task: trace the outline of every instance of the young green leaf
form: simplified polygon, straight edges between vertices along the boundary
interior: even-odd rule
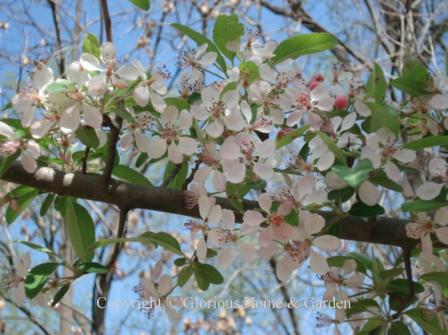
[[[112,170],[112,175],[122,180],[126,181],[130,183],[151,187],[153,186],[147,178],[137,171],[125,165],[118,165]]]
[[[392,86],[393,86],[412,96],[418,96],[428,94],[433,91],[433,83],[430,75],[427,69],[417,60],[412,60],[404,65],[402,72],[400,77],[391,81]]]
[[[29,271],[25,280],[24,287],[26,296],[30,299],[34,298],[42,289],[47,281],[49,277],[57,268],[61,264],[53,262],[48,263],[43,263],[36,266]]]
[[[332,151],[336,158],[341,164],[346,165],[347,165],[346,159],[344,154],[342,150],[336,145],[334,141],[329,138],[326,134],[320,131],[317,132],[317,133],[328,147],[330,151]]]
[[[68,291],[70,287],[70,283],[67,283],[58,290],[58,291],[55,295],[51,303],[51,306],[54,307],[65,295]]]
[[[438,136],[428,136],[408,143],[404,145],[404,149],[405,148],[413,150],[418,150],[431,147],[440,146],[448,146],[448,136],[446,135],[440,135]]]
[[[88,147],[94,148],[98,147],[100,142],[99,141],[98,137],[94,129],[90,127],[86,126],[81,126],[76,130],[75,134],[83,144]]]
[[[130,2],[140,9],[146,11],[150,9],[150,1],[148,0],[129,0]]]
[[[84,39],[82,47],[83,48],[83,52],[91,54],[98,58],[100,57],[100,43],[96,36],[90,33],[87,33],[86,37]]]
[[[349,212],[351,215],[359,217],[374,217],[382,215],[386,212],[385,211],[383,207],[379,205],[371,206],[369,206],[361,202],[356,202],[351,208]]]
[[[151,243],[155,245],[159,245],[169,251],[179,254],[183,254],[180,247],[179,243],[174,237],[167,233],[163,232],[153,233],[155,232],[146,232],[142,234],[136,239],[140,242]]]
[[[182,268],[182,269],[178,274],[177,283],[179,287],[183,287],[186,284],[193,274],[193,266],[189,265]]]
[[[388,105],[377,103],[369,103],[368,105],[372,112],[370,123],[370,127],[369,132],[375,132],[381,128],[388,128],[396,134],[400,131],[400,120],[397,112],[395,109]]]
[[[64,223],[72,245],[78,257],[84,262],[88,262],[92,259],[94,255],[93,251],[89,251],[89,246],[95,242],[95,228],[94,223],[90,215],[86,209],[72,200],[67,200],[64,213]]]
[[[370,160],[361,160],[355,167],[350,168],[346,166],[336,165],[332,167],[332,171],[333,171],[340,177],[350,186],[354,188],[358,187],[360,184],[369,178],[369,173],[374,169],[372,164]]]
[[[384,74],[382,68],[375,62],[374,68],[370,76],[365,89],[367,94],[374,98],[376,102],[380,103],[384,101],[387,88],[387,84],[384,78]]]
[[[302,34],[287,39],[278,45],[274,52],[275,56],[271,59],[273,64],[277,64],[287,59],[295,59],[300,56],[319,52],[334,48],[337,43],[337,39],[332,34],[326,33],[312,33],[308,34]]]
[[[290,143],[296,139],[304,135],[309,128],[311,126],[307,125],[305,125],[299,128],[286,130],[280,131],[276,138],[275,142],[276,146],[276,150]]]
[[[213,37],[214,41],[223,54],[232,61],[239,47],[240,40],[244,33],[244,25],[239,22],[237,15],[233,14],[234,15],[219,15],[216,20],[213,31]]]

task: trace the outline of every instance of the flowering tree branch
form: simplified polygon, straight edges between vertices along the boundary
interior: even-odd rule
[[[79,173],[69,173],[46,167],[39,168],[35,173],[29,173],[18,163],[14,163],[5,173],[2,177],[3,180],[32,187],[42,191],[89,200],[113,204],[121,208],[135,209],[139,208],[193,217],[200,217],[197,207],[188,210],[185,205],[183,192],[164,188],[152,188],[111,179],[108,189],[104,189],[101,177],[97,175],[86,175]],[[371,220],[366,220],[352,216],[344,216],[338,221],[336,235],[341,239],[397,246],[407,248],[415,246],[417,241],[406,236],[406,220],[381,217]],[[227,198],[217,198],[217,202],[222,208],[233,209]],[[244,209],[253,209],[259,207],[255,201],[244,200]],[[328,211],[320,211],[321,215],[328,220],[333,219],[336,213]],[[241,221],[241,215],[236,214],[237,220]]]

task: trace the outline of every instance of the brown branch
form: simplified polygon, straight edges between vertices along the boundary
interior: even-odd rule
[[[56,36],[56,42],[57,50],[56,50],[60,74],[63,75],[65,71],[65,62],[64,57],[62,51],[62,42],[60,30],[60,25],[59,10],[57,2],[54,0],[48,0],[48,3],[51,9],[52,13],[52,18],[55,30]]]
[[[184,200],[184,192],[169,189],[143,186],[110,179],[109,189],[104,188],[102,176],[98,175],[85,175],[81,173],[66,173],[62,171],[46,167],[39,168],[36,172],[31,174],[25,171],[19,163],[14,163],[5,173],[2,177],[3,180],[33,187],[42,191],[112,204],[122,208],[132,209],[139,208],[194,217],[200,217],[197,207],[190,209],[186,208]],[[365,220],[352,216],[343,216],[331,230],[337,236],[342,239],[372,243],[398,246],[409,249],[415,247],[417,240],[407,237],[406,230],[406,220],[382,217],[378,217],[374,220]],[[216,202],[224,208],[233,209],[228,199],[218,197]],[[331,211],[318,211],[327,221],[334,220],[336,214]],[[250,209],[259,208],[256,201],[244,200],[244,209]],[[237,220],[241,220],[241,215],[237,214]]]
[[[108,42],[112,42],[113,40],[112,33],[112,29],[111,20],[109,12],[107,0],[101,0],[101,6],[102,14],[104,22],[106,34],[106,38]]]

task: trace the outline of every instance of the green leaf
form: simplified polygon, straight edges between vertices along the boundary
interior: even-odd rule
[[[260,75],[259,68],[257,64],[251,61],[248,61],[241,63],[239,67],[240,69],[240,77],[245,86],[247,86],[260,79]]]
[[[441,328],[438,323],[438,319],[435,314],[430,316],[429,313],[425,313],[419,308],[415,308],[404,313],[414,321],[429,334],[434,335],[446,335],[446,331]]]
[[[232,61],[234,58],[236,53],[234,49],[231,44],[235,42],[237,49],[239,46],[240,40],[244,33],[244,25],[239,22],[237,15],[233,14],[234,15],[219,15],[216,20],[213,31],[213,37],[214,41],[223,54]]]
[[[401,207],[402,211],[416,212],[420,212],[431,211],[437,209],[446,205],[446,202],[441,201],[437,200],[432,200],[428,201],[424,200],[413,200],[415,201],[411,201],[404,203]]]
[[[61,264],[52,262],[50,263],[43,263],[36,266],[29,271],[26,278],[24,283],[25,291],[26,296],[30,299],[34,298],[42,289],[47,281],[49,277],[57,268]]]
[[[80,126],[76,131],[75,133],[77,137],[81,142],[83,144],[88,147],[94,148],[98,147],[100,143],[97,135],[94,129],[90,127],[86,126]]]
[[[357,264],[357,268],[356,271],[366,274],[368,269],[370,268],[371,264],[370,260],[364,255],[356,253],[352,252],[354,253],[350,253],[346,256],[337,256],[329,257],[327,260],[329,265],[332,266],[339,267],[343,267],[345,261],[350,259],[355,260]]]
[[[404,65],[402,73],[400,78],[395,79],[391,81],[392,86],[393,86],[408,94],[412,96],[416,96],[428,94],[433,91],[433,83],[430,75],[426,67],[422,66],[418,60],[412,60]]]
[[[183,254],[180,247],[179,243],[174,237],[167,233],[163,232],[153,233],[155,232],[146,232],[142,234],[136,239],[140,242],[144,241],[146,243],[151,243],[155,245],[159,245],[169,251],[179,254]]]
[[[277,64],[287,59],[295,59],[300,56],[319,52],[334,48],[337,43],[337,39],[332,34],[326,33],[312,33],[308,34],[302,34],[287,39],[278,45],[274,52],[275,56],[271,59],[273,64]]]
[[[170,25],[172,26],[182,33],[186,35],[194,41],[200,46],[204,44],[208,45],[207,51],[209,51],[217,53],[217,62],[224,73],[227,73],[227,68],[226,63],[223,57],[214,43],[207,38],[203,35],[196,31],[188,27],[178,23],[174,23]]]
[[[362,182],[366,181],[369,177],[369,173],[374,169],[372,164],[370,160],[363,160],[359,162],[354,167],[350,168],[346,166],[336,165],[332,167],[332,171],[333,171],[340,177],[350,186],[356,189]]]
[[[446,272],[431,272],[421,275],[421,279],[427,281],[434,281],[440,284],[440,285],[448,287],[448,273]]]
[[[387,290],[389,294],[394,293],[399,295],[406,296],[409,294],[409,285],[407,279],[399,278],[400,279],[395,279],[390,282],[387,287]],[[414,289],[416,294],[420,293],[424,291],[424,287],[420,284],[416,282],[414,282]]]
[[[126,181],[130,183],[151,187],[153,186],[147,178],[137,171],[125,165],[118,165],[112,170],[112,175],[122,180]]]
[[[20,155],[20,151],[18,151],[12,155],[5,157],[0,158],[0,179],[4,174],[9,168],[16,160],[19,156]]]
[[[95,262],[86,262],[84,263],[79,263],[77,266],[78,269],[83,272],[90,273],[98,273],[103,274],[108,272],[109,270],[107,267],[99,263]]]
[[[54,307],[65,295],[68,291],[70,287],[70,283],[67,283],[58,290],[58,291],[55,295],[51,303],[51,306]]]
[[[276,150],[290,143],[296,139],[304,135],[309,128],[311,126],[307,125],[306,125],[299,128],[293,129],[289,128],[286,130],[280,130],[279,134],[277,136],[275,142],[276,146]]]
[[[371,206],[369,206],[361,202],[356,202],[351,208],[349,212],[351,215],[359,217],[374,217],[382,215],[386,212],[385,211],[383,207],[379,205]]]
[[[69,86],[73,85],[73,83],[67,80],[61,79],[47,85],[45,89],[48,93],[57,93],[66,91]]]
[[[29,187],[25,187],[21,186],[15,190],[16,194],[9,193],[15,200],[11,201],[6,211],[5,216],[6,222],[11,225],[23,212],[27,208],[28,208],[31,203],[37,195],[39,191],[35,189]],[[16,192],[19,188],[22,192],[21,194]]]
[[[386,320],[376,319],[369,319],[362,329],[361,333],[367,332],[367,334],[371,331],[376,329],[379,328],[384,325],[385,321]]]
[[[40,215],[42,216],[46,215],[56,196],[56,195],[51,193],[47,195],[47,196],[43,202],[40,209]]]
[[[185,257],[181,257],[179,258],[178,258],[174,260],[174,264],[179,267],[180,267],[186,264],[186,259]]]
[[[83,48],[83,52],[91,54],[98,58],[100,57],[100,43],[96,36],[90,33],[87,33],[86,37],[84,39],[82,47]]]
[[[233,207],[241,213],[242,213],[244,212],[244,208],[242,200],[243,197],[250,189],[247,184],[243,183],[239,184],[235,184],[228,182],[226,184],[226,193],[230,203]]]
[[[195,277],[199,287],[202,290],[207,290],[210,284],[216,284],[218,285],[223,283],[224,279],[220,272],[216,268],[209,264],[204,264],[197,262],[192,265]]]
[[[130,2],[140,9],[146,11],[150,9],[150,1],[148,0],[129,0]]]
[[[95,242],[95,228],[94,223],[90,215],[86,209],[72,200],[67,200],[64,213],[64,222],[73,248],[80,259],[85,262],[89,262],[93,258],[94,254],[93,251],[89,251],[89,246]]]
[[[183,287],[186,284],[193,274],[193,266],[189,265],[181,269],[182,270],[178,273],[177,282],[177,283],[179,287]]]
[[[186,179],[188,174],[188,162],[183,162],[180,167],[170,161],[167,164],[164,174],[164,182],[165,182],[170,178],[171,180],[167,186],[167,188],[178,190],[181,190]],[[174,178],[171,174],[175,174]]]
[[[398,114],[395,109],[388,105],[377,103],[368,103],[368,105],[371,110],[372,114],[370,120],[370,132],[375,132],[381,128],[388,128],[396,134],[399,132],[400,126],[400,122]]]
[[[411,335],[411,333],[406,325],[401,321],[394,321],[390,326],[389,331],[388,329],[387,335]]]
[[[419,139],[408,143],[404,145],[404,148],[414,150],[418,150],[431,147],[440,146],[448,146],[448,136],[446,135],[440,135],[438,136],[430,136]]]
[[[53,251],[47,248],[36,244],[31,242],[25,241],[18,241],[22,244],[34,250],[48,254],[53,256],[57,256]]]
[[[387,84],[384,78],[384,74],[380,66],[375,62],[374,68],[370,76],[365,89],[367,94],[374,98],[376,102],[380,103],[384,101],[387,88]]]
[[[397,192],[403,192],[403,188],[397,183],[389,179],[384,171],[380,170],[377,170],[370,174],[369,179],[373,184],[385,187],[386,188],[393,190]]]
[[[185,109],[186,110],[190,110],[190,106],[189,102],[183,99],[175,97],[167,97],[169,98],[165,98],[165,101],[168,106],[175,106],[179,112]]]
[[[380,309],[378,304],[375,300],[371,299],[361,299],[363,300],[359,300],[352,303],[351,304],[350,308],[346,310],[347,318],[351,318],[353,315],[365,312],[368,308],[373,307]]]
[[[317,132],[317,133],[328,147],[330,151],[332,151],[336,158],[341,164],[346,165],[347,165],[345,156],[342,150],[338,147],[337,146],[333,140],[329,138],[326,134],[320,131]]]
[[[328,194],[328,199],[337,201],[341,203],[343,203],[347,201],[352,197],[355,192],[355,190],[353,188],[349,187],[345,187],[345,188],[337,190],[330,191]]]

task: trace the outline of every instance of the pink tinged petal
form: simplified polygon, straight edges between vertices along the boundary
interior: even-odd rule
[[[218,228],[213,228],[215,229],[209,229],[207,235],[207,243],[210,247],[215,248],[220,248],[223,246],[224,242],[223,235],[224,233],[222,229]]]
[[[240,105],[241,112],[248,123],[252,120],[252,111],[247,101],[242,101]]]
[[[229,267],[232,263],[235,255],[234,250],[230,248],[226,248],[219,251],[217,258],[217,261],[220,269],[225,269]]]
[[[26,151],[22,151],[21,155],[21,159],[22,165],[25,170],[30,173],[32,173],[37,169],[37,165],[36,161],[29,152],[25,150]]]
[[[105,94],[107,90],[106,77],[104,74],[101,74],[96,76],[89,80],[87,84],[88,88],[88,93],[93,96],[101,97]]]
[[[87,82],[89,78],[88,74],[84,71],[80,63],[78,62],[72,62],[68,67],[66,71],[67,77],[70,81],[72,81],[78,85],[78,86],[82,86],[85,82]]]
[[[178,147],[175,143],[171,143],[168,147],[168,157],[170,161],[176,164],[178,164],[182,163],[183,159],[183,155],[181,151],[180,151]]]
[[[303,112],[299,111],[292,111],[294,112],[290,113],[288,117],[286,122],[287,126],[291,127],[292,126],[296,125],[298,122],[303,116]]]
[[[322,235],[313,240],[313,245],[314,245],[325,251],[330,251],[328,252],[337,251],[341,246],[341,242],[337,237],[329,235]]]
[[[224,176],[221,172],[217,171],[216,171],[213,176],[213,185],[215,188],[217,192],[221,192],[225,191],[225,180]]]
[[[292,273],[298,265],[299,264],[294,264],[289,257],[285,256],[281,260],[277,262],[276,268],[276,272],[277,276],[282,282],[286,282],[291,276]]]
[[[329,90],[323,85],[321,84],[316,87],[310,92],[310,97],[312,101],[317,101],[322,98],[329,96]]]
[[[222,227],[225,229],[233,229],[235,225],[235,215],[233,211],[228,209],[222,209]]]
[[[14,136],[14,132],[12,128],[10,126],[3,122],[0,122],[0,135],[4,136],[8,138],[12,138]]]
[[[197,141],[192,138],[186,137],[180,137],[178,146],[180,151],[184,154],[188,156],[189,156],[193,155],[196,151],[198,143]]]
[[[332,98],[329,96],[319,99],[316,107],[322,111],[331,111],[333,108],[334,102],[334,98]]]
[[[220,150],[220,155],[221,159],[231,160],[236,159],[242,156],[240,149],[240,145],[236,141],[235,137],[231,136],[233,137],[228,137],[223,143]]]
[[[197,104],[191,107],[191,115],[196,119],[200,121],[202,121],[206,120],[209,116],[206,109],[202,106]]]
[[[440,193],[444,185],[445,184],[440,184],[432,182],[427,182],[423,184],[417,189],[416,194],[420,199],[425,200],[431,200],[437,197]]]
[[[344,118],[340,129],[339,132],[342,132],[352,128],[354,125],[355,124],[357,115],[355,113],[351,113],[346,117]]]
[[[206,52],[201,58],[199,61],[199,63],[202,67],[206,67],[211,64],[214,63],[217,57],[217,53],[213,52]]]
[[[211,210],[207,218],[207,220],[210,225],[215,225],[219,223],[222,217],[222,210],[220,206],[219,205],[215,205]]]
[[[179,122],[178,122],[180,130],[186,130],[190,128],[192,126],[193,122],[193,118],[191,114],[186,110],[182,110],[179,117]]]
[[[407,164],[405,163],[409,163],[413,162],[416,158],[416,153],[414,150],[402,149],[398,151],[392,156],[401,162]]]
[[[257,211],[253,210],[249,210],[245,212],[243,216],[243,223],[247,224],[251,226],[259,226],[263,221],[264,223],[265,219],[261,213]]]
[[[217,119],[212,122],[208,124],[207,123],[206,131],[208,135],[214,138],[217,138],[221,136],[224,131],[224,127],[221,122]]]
[[[273,242],[273,233],[272,229],[268,228],[264,229],[262,229],[259,235],[260,246],[263,248],[266,248],[270,246]]]
[[[38,143],[32,140],[30,140],[26,145],[26,151],[30,154],[32,158],[36,159],[39,157],[40,153],[40,147]]]
[[[246,243],[240,243],[239,246],[239,250],[241,259],[246,262],[251,263],[256,261],[259,257],[258,252],[256,248],[250,244]]]
[[[162,115],[161,118],[163,124],[169,127],[171,127],[178,119],[179,114],[177,108],[174,106],[168,106]]]
[[[271,179],[272,178],[274,174],[274,170],[269,165],[255,162],[254,165],[254,173],[259,177],[262,179],[266,180],[266,181]]]
[[[139,71],[132,65],[129,64],[121,66],[117,71],[116,74],[123,79],[130,81],[134,81],[138,79],[140,75]]]
[[[204,262],[205,258],[206,260],[207,250],[207,245],[204,239],[205,238],[201,238],[198,243],[196,254],[200,262]]]
[[[30,133],[31,133],[33,137],[38,139],[44,137],[49,131],[53,125],[53,122],[45,119],[43,120],[34,122],[31,126],[30,129]]]
[[[446,226],[447,224],[448,226],[448,207],[442,207],[437,210],[434,216],[434,222],[440,225]]]
[[[246,166],[238,160],[223,160],[222,162],[223,170],[227,180],[228,181],[232,183],[240,183],[244,181],[246,174]]]
[[[429,104],[433,109],[438,110],[443,110],[448,109],[448,95],[436,94],[429,100]]]
[[[79,126],[80,122],[80,107],[79,103],[76,103],[70,107],[66,110],[63,113],[59,122],[59,126],[63,129],[62,130],[68,131],[72,131],[76,130]]]
[[[373,206],[377,204],[380,200],[381,195],[376,186],[369,181],[364,181],[360,186],[358,190],[358,194],[360,198],[363,203],[369,206]]]
[[[172,283],[171,278],[167,275],[163,275],[160,279],[158,287],[158,291],[160,296],[163,296],[169,293],[172,288]]]
[[[334,154],[332,152],[328,151],[328,152],[321,156],[318,160],[316,164],[316,166],[319,171],[325,171],[327,170],[334,164],[335,158]]]
[[[224,122],[226,126],[229,130],[236,131],[241,131],[246,125],[247,124],[245,120],[239,111],[235,110],[233,110],[224,118]]]
[[[165,301],[163,304],[165,312],[167,313],[168,317],[173,324],[175,324],[179,321],[180,317],[179,313],[176,311],[174,307]]]
[[[435,233],[437,237],[439,240],[440,241],[445,244],[448,245],[448,227],[441,227],[443,228],[439,228],[435,229]]]
[[[17,306],[21,306],[24,304],[26,297],[25,292],[24,283],[20,283],[17,287],[15,291],[15,304],[19,305]]]
[[[210,211],[212,203],[210,198],[203,194],[203,195],[200,196],[198,201],[199,211],[201,217],[204,221],[206,219]]]
[[[386,175],[388,176],[388,178],[396,182],[400,181],[401,177],[401,173],[399,169],[393,162],[389,161],[388,161],[384,167]]]
[[[448,164],[444,159],[440,158],[432,158],[428,165],[428,169],[432,177],[433,176],[442,176],[446,174],[448,168]]]
[[[136,103],[141,107],[145,107],[148,103],[150,99],[150,93],[149,88],[145,85],[141,85],[143,86],[139,86],[134,90],[133,95],[133,97]]]
[[[84,118],[87,125],[95,129],[97,129],[101,128],[103,119],[103,115],[101,113],[97,108],[85,103],[84,102],[83,107]]]
[[[300,215],[299,220],[303,225],[303,229],[305,230],[305,238],[318,233],[325,227],[325,219],[321,216],[317,214],[312,213],[305,211],[301,211]]]
[[[80,58],[80,63],[84,70],[85,69],[87,71],[96,71],[100,70],[100,63],[98,59],[94,56],[90,54],[86,53],[83,53]]]
[[[254,235],[258,232],[259,227],[257,226],[253,226],[243,223],[240,227],[240,231],[239,231],[241,236]]]
[[[239,93],[235,90],[234,90],[226,92],[222,97],[222,100],[228,109],[230,109],[234,107],[238,104],[239,100]]]
[[[371,115],[371,111],[369,107],[364,103],[359,101],[355,101],[354,105],[356,112],[360,115],[364,117],[367,117]]]
[[[264,158],[271,158],[275,153],[275,140],[273,139],[267,139],[266,141],[260,142],[256,145],[256,153],[259,157]]]
[[[148,137],[143,133],[139,131],[135,131],[134,134],[136,145],[139,151],[142,152],[148,152],[152,144],[150,142],[150,138]],[[132,135],[130,132],[127,136],[128,145],[132,145]],[[123,144],[126,145],[126,142]]]
[[[40,91],[48,85],[53,79],[53,74],[51,69],[45,66],[39,69],[39,68],[34,71],[31,76],[34,88],[38,91]]]
[[[315,179],[313,175],[309,174],[300,178],[297,182],[294,187],[300,201],[302,201],[305,197],[311,193],[316,183],[315,184]]]
[[[167,144],[166,140],[157,136],[155,136],[149,139],[148,150],[147,152],[151,159],[157,159],[163,156],[165,153],[167,149]]]
[[[259,196],[258,202],[262,210],[267,213],[270,213],[271,208],[272,204],[272,200],[271,196],[267,193],[264,193]]]
[[[259,253],[260,257],[265,260],[269,260],[281,251],[276,243],[271,243],[269,246],[260,248]]]
[[[312,250],[311,252],[310,261],[310,265],[312,270],[316,273],[320,275],[324,275],[330,271],[326,258],[325,258],[318,253]]]

